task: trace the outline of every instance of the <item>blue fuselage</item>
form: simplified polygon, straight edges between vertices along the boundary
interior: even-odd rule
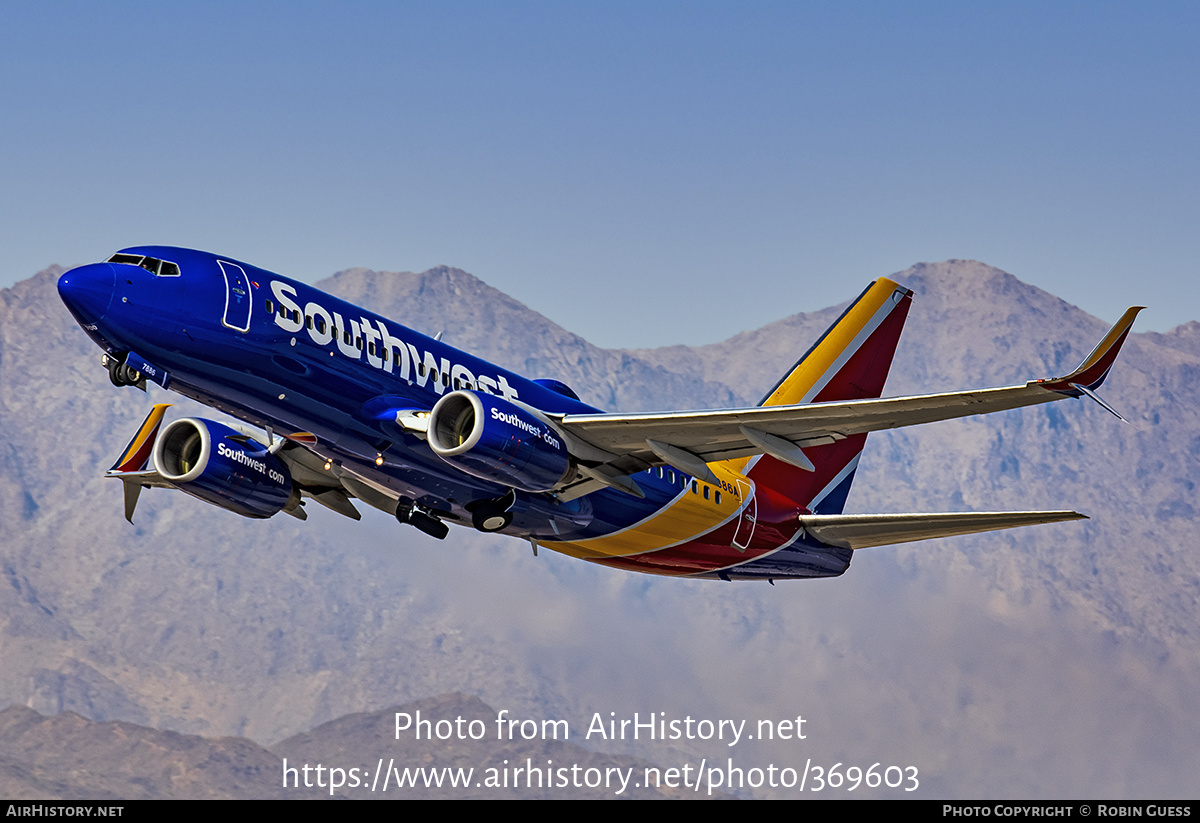
[[[505,494],[507,487],[464,474],[432,454],[420,438],[394,424],[396,408],[428,411],[448,391],[467,386],[551,413],[596,412],[587,404],[301,283],[248,264],[202,252],[169,247],[147,246],[124,249],[121,253],[174,263],[178,273],[163,276],[138,265],[109,262],[72,269],[59,285],[64,300],[85,331],[107,352],[120,357],[132,352],[153,371],[156,382],[249,423],[281,433],[308,432],[315,435],[314,452],[395,495],[408,497],[431,509],[469,522],[466,503]],[[518,493],[508,533],[554,541],[609,533],[652,514],[679,493],[680,486],[645,473],[637,479],[645,499],[605,488],[576,501],[560,502],[549,496]]]

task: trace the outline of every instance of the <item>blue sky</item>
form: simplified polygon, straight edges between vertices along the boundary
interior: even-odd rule
[[[1200,317],[1199,208],[1200,5],[1180,3],[539,3],[9,3],[5,4],[0,92],[0,219],[5,257],[0,286],[51,265],[99,260],[121,246],[151,242],[206,248],[312,282],[348,266],[417,271],[442,263],[463,268],[599,345],[633,346],[713,342],[782,317],[853,298],[869,280],[919,263],[957,257],[984,260],[1111,321],[1132,302],[1148,304],[1138,329],[1162,330]]]

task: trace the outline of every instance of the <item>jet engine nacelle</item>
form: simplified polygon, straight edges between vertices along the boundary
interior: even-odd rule
[[[541,492],[553,489],[570,470],[570,458],[564,437],[550,421],[533,411],[496,396],[473,391],[456,391],[442,397],[431,411],[427,435],[428,444],[440,458],[467,474],[527,492]]]
[[[198,418],[182,418],[171,423],[160,433],[153,451],[154,469],[167,481],[179,489],[209,503],[251,518],[268,518],[287,507],[293,496],[293,484],[287,467],[262,445],[221,423]]]

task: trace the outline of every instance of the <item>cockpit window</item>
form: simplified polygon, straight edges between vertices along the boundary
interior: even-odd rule
[[[157,276],[179,276],[180,272],[179,268],[175,263],[147,256],[118,253],[111,256],[107,262],[139,266]]]

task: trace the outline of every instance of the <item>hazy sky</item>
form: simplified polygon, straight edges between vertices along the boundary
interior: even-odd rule
[[[163,243],[210,249],[310,281],[352,266],[417,271],[442,263],[466,269],[591,341],[608,347],[711,342],[787,315],[850,299],[870,280],[920,262],[958,257],[984,260],[1111,321],[1132,302],[1149,305],[1138,328],[1161,330],[1200,317],[1198,271],[1200,5],[1189,3],[660,3],[652,2],[10,3],[0,37],[0,222],[6,259],[0,278],[4,287],[53,263],[69,265],[100,259],[126,244]]]

